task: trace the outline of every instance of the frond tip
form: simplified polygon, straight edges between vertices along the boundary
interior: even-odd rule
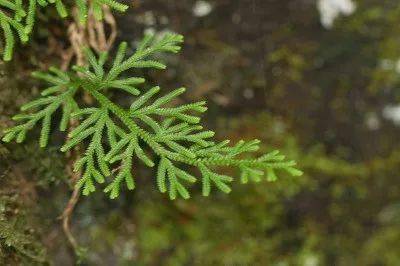
[[[277,180],[276,171],[283,170],[294,176],[299,176],[303,173],[295,168],[296,162],[287,159],[276,150],[259,156],[259,140],[246,141],[242,140],[233,145],[229,145],[229,139],[218,143],[213,140],[214,132],[202,128],[199,115],[207,110],[204,101],[180,105],[173,105],[176,99],[185,92],[185,88],[179,88],[159,96],[161,88],[157,86],[145,90],[138,87],[146,81],[140,77],[126,77],[122,74],[131,69],[152,67],[158,69],[165,65],[161,62],[155,61],[153,55],[162,52],[177,52],[183,40],[182,35],[167,34],[159,38],[147,35],[139,45],[134,54],[125,59],[126,43],[121,43],[113,62],[108,69],[106,62],[109,54],[103,53],[96,55],[90,50],[85,51],[90,65],[83,67],[73,67],[71,72],[64,72],[52,67],[48,73],[37,72],[33,75],[52,85],[41,92],[43,96],[26,104],[20,109],[25,112],[15,116],[15,120],[24,122],[7,130],[2,140],[8,142],[15,138],[17,142],[22,142],[28,130],[41,120],[42,128],[40,136],[40,146],[45,147],[49,138],[51,121],[56,110],[61,109],[63,114],[61,119],[60,130],[66,130],[69,119],[81,119],[80,125],[69,132],[69,138],[60,150],[65,152],[77,145],[85,145],[86,150],[75,165],[75,171],[82,171],[82,176],[77,185],[85,196],[95,191],[96,185],[107,182],[104,192],[109,194],[110,198],[118,197],[123,186],[132,191],[135,187],[135,178],[132,169],[136,161],[154,169],[157,186],[160,192],[167,193],[172,200],[180,197],[186,199],[190,197],[189,187],[194,183],[201,181],[203,195],[207,197],[214,188],[226,193],[231,192],[231,184],[235,178],[226,174],[219,173],[218,169],[228,167],[236,169],[242,183],[251,181],[260,182],[265,175],[268,182]],[[123,108],[106,97],[105,91],[115,89],[125,91],[133,99],[129,108]],[[77,90],[82,90],[90,94],[97,102],[97,107],[90,106],[79,108],[74,99]],[[200,176],[191,173],[188,168],[197,169]]]

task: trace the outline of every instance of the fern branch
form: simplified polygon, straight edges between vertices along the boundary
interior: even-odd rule
[[[102,53],[97,56],[90,50],[85,50],[90,65],[83,67],[74,67],[72,73],[65,73],[51,67],[50,73],[36,73],[35,76],[48,82],[53,85],[41,92],[43,96],[23,106],[22,110],[39,109],[37,113],[26,113],[15,116],[15,120],[27,121],[8,130],[2,140],[10,141],[15,137],[19,143],[25,138],[27,130],[33,127],[38,121],[42,119],[41,147],[47,144],[52,115],[61,105],[64,113],[60,129],[65,130],[66,121],[72,118],[84,117],[79,126],[70,132],[70,139],[60,149],[64,152],[83,142],[87,142],[87,149],[75,166],[75,171],[82,170],[83,174],[77,185],[87,195],[94,191],[97,183],[104,183],[110,176],[112,179],[104,190],[112,198],[117,198],[124,182],[129,190],[135,189],[135,181],[132,172],[133,163],[136,158],[149,167],[157,167],[156,184],[162,193],[168,192],[170,198],[175,199],[179,196],[186,199],[190,197],[187,185],[196,182],[201,179],[203,195],[208,196],[213,187],[227,193],[231,192],[230,184],[235,178],[215,172],[222,167],[236,168],[240,175],[241,182],[246,183],[250,180],[258,182],[266,174],[269,181],[276,181],[276,170],[283,170],[294,176],[302,175],[295,167],[296,163],[275,151],[259,156],[253,156],[259,151],[259,140],[242,141],[230,146],[228,141],[216,142],[212,140],[214,132],[202,129],[198,115],[207,110],[204,101],[186,104],[174,107],[167,106],[184,92],[185,88],[180,88],[161,96],[156,95],[162,90],[157,86],[142,93],[136,86],[143,83],[145,79],[138,77],[123,78],[122,73],[130,69],[141,67],[160,68],[165,65],[148,57],[160,52],[177,52],[184,37],[174,34],[167,34],[158,39],[146,35],[134,54],[125,59],[126,43],[121,43],[111,66],[108,70],[106,64],[108,53]],[[124,108],[113,102],[105,95],[105,91],[111,89],[122,89],[135,98],[129,108]],[[98,103],[98,107],[78,108],[73,98],[77,90],[83,90],[90,94]],[[201,177],[197,177],[186,170],[188,168],[197,168]]]
[[[4,0],[0,0],[0,26],[3,32],[4,37],[3,58],[4,61],[8,61],[12,59],[13,51],[15,44],[15,33],[23,44],[27,42],[30,34],[34,26],[38,5],[45,8],[49,3],[54,5],[59,15],[63,18],[67,17],[69,13],[68,9],[64,4],[62,0],[30,0],[25,4],[20,0],[12,1]],[[88,16],[89,10],[93,10],[96,19],[101,20],[103,17],[103,6],[107,6],[119,12],[125,12],[128,6],[113,0],[92,0],[88,1],[84,0],[74,0],[78,10],[78,15],[79,21],[83,24],[85,24]]]

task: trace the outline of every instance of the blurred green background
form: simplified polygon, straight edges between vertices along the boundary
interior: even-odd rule
[[[263,151],[279,149],[291,159],[296,159],[305,175],[294,178],[281,173],[279,181],[242,185],[236,182],[230,194],[215,193],[207,198],[202,197],[199,188],[193,188],[192,199],[171,201],[156,190],[153,170],[136,168],[137,188],[134,192],[124,192],[117,200],[110,200],[102,192],[80,199],[73,217],[72,231],[86,251],[82,261],[83,265],[339,265],[400,265],[400,143],[400,2],[396,0],[203,0],[135,0],[128,12],[117,17],[119,39],[128,41],[133,47],[145,31],[173,31],[185,35],[184,50],[177,56],[167,57],[169,70],[145,72],[151,84],[160,84],[165,90],[184,86],[189,89],[183,101],[207,99],[209,110],[204,117],[206,125],[217,132],[217,138],[234,140],[258,138],[263,142]],[[25,145],[0,144],[0,260],[5,265],[31,265],[47,263],[54,265],[74,265],[74,257],[69,249],[58,219],[70,195],[65,168],[66,158],[57,150],[64,136],[54,132],[52,148],[40,151],[33,133]],[[35,34],[35,40],[7,66],[2,65],[0,84],[0,130],[7,126],[18,106],[38,93],[37,84],[28,77],[30,72],[44,65],[57,64],[58,60],[48,49],[48,36],[62,40],[66,25],[50,12],[43,13]]]

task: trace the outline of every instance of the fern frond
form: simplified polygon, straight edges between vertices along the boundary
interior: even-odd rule
[[[135,180],[132,174],[133,161],[138,161],[149,167],[156,167],[156,183],[161,193],[168,193],[170,199],[181,197],[185,199],[190,198],[189,185],[200,180],[202,184],[203,195],[207,197],[214,188],[229,194],[234,177],[219,173],[218,169],[229,167],[237,169],[241,182],[246,183],[250,180],[259,182],[265,174],[268,181],[276,181],[276,170],[283,170],[294,176],[302,175],[301,171],[295,168],[296,162],[285,159],[278,150],[259,156],[259,140],[241,141],[229,146],[229,141],[213,142],[214,132],[202,128],[199,115],[207,110],[204,101],[197,102],[171,107],[171,103],[185,92],[185,88],[180,88],[158,97],[161,90],[158,86],[145,90],[136,87],[145,81],[140,77],[123,77],[126,70],[149,66],[159,68],[163,63],[155,61],[152,57],[159,52],[178,52],[183,39],[181,35],[167,34],[158,39],[147,34],[134,53],[125,59],[126,43],[121,44],[109,69],[105,65],[109,54],[103,53],[96,55],[90,50],[86,50],[89,66],[73,67],[73,72],[64,73],[52,67],[48,73],[35,73],[35,76],[52,84],[42,92],[42,97],[23,106],[23,110],[40,110],[35,113],[26,113],[15,116],[16,120],[28,121],[6,131],[3,141],[10,141],[15,137],[19,143],[24,139],[28,128],[32,128],[38,121],[42,119],[41,147],[47,143],[52,115],[56,109],[63,107],[62,130],[66,127],[70,118],[84,117],[79,126],[70,132],[69,139],[60,150],[64,152],[81,143],[87,143],[86,150],[82,157],[75,165],[75,171],[81,170],[83,174],[77,185],[82,188],[83,194],[87,195],[96,190],[96,183],[102,183],[109,180],[104,192],[109,193],[110,198],[117,198],[124,183],[129,190],[135,189]],[[105,91],[114,89],[120,89],[129,93],[133,100],[129,108],[124,108],[113,102],[106,96]],[[87,91],[97,102],[97,107],[78,108],[73,100],[76,90]],[[188,169],[197,169],[200,176],[189,173]]]
[[[47,6],[49,3],[54,5],[60,17],[65,18],[69,14],[68,9],[64,4],[62,0],[30,0],[24,3],[20,0],[11,1],[7,0],[0,0],[0,26],[3,32],[4,37],[3,58],[4,61],[8,61],[12,59],[13,51],[15,44],[15,33],[23,44],[27,42],[30,34],[34,26],[38,5],[42,7]],[[93,0],[89,1],[83,0],[74,0],[78,10],[78,17],[80,22],[84,24],[86,21],[89,14],[89,10],[93,10],[95,17],[100,21],[103,17],[103,6],[107,6],[119,12],[125,12],[128,6],[113,0]]]
[[[87,18],[89,10],[92,9],[94,13],[96,19],[100,20],[103,19],[103,11],[102,7],[107,6],[111,9],[115,10],[119,12],[125,12],[128,7],[127,5],[118,2],[113,0],[93,0],[89,1],[81,0],[75,0],[75,4],[78,10],[78,16],[79,20],[82,24],[86,23]],[[54,4],[59,15],[63,18],[68,16],[68,11],[62,0],[48,0],[49,3]],[[40,1],[45,2],[45,0]]]
[[[28,41],[28,36],[25,30],[24,25],[20,22],[21,18],[27,14],[21,8],[20,10],[20,6],[8,1],[4,0],[0,2],[0,25],[4,33],[4,37],[5,43],[3,54],[3,61],[10,61],[12,57],[15,40],[13,31],[15,31],[19,38],[22,43]],[[10,17],[7,13],[11,13],[15,14],[14,17]],[[3,8],[8,9],[8,12],[4,11],[3,12]]]
[[[124,60],[126,49],[127,44],[123,42],[120,44],[114,63],[112,67],[106,76],[105,81],[108,82],[116,79],[123,72],[133,68],[140,68],[144,67],[147,68],[149,67],[159,69],[164,69],[167,67],[161,62],[147,59],[148,57],[161,52],[168,52],[177,53],[181,49],[180,45],[183,41],[183,36],[178,34],[166,33],[165,35],[158,38],[156,38],[152,35],[146,35],[143,40],[138,46],[138,48],[135,53],[131,56]]]
[[[74,95],[78,87],[70,81],[69,77],[56,68],[52,68],[50,73],[33,72],[33,76],[46,81],[53,85],[46,89],[42,93],[42,97],[22,105],[20,110],[26,113],[19,114],[13,117],[14,120],[22,122],[22,123],[14,127],[7,129],[3,138],[3,141],[8,142],[15,138],[17,142],[21,142],[26,138],[26,133],[30,130],[40,121],[42,121],[42,128],[39,141],[41,147],[47,146],[50,130],[51,120],[53,115],[58,109],[62,109],[63,114],[60,125],[60,130],[63,131],[66,129],[71,113],[78,108],[78,106],[74,99]]]
[[[104,148],[102,141],[102,137],[106,128],[107,123],[110,119],[108,115],[108,110],[104,108],[92,109],[92,112],[88,118],[83,121],[80,125],[70,132],[69,136],[70,138],[60,150],[64,152],[79,144],[84,140],[91,137],[90,142],[78,165],[75,165],[75,170],[77,171],[84,167],[85,168],[83,178],[78,182],[78,186],[83,187],[83,194],[87,195],[95,190],[93,183],[93,180],[99,183],[103,183],[105,179],[105,176],[109,176],[111,172],[108,165],[104,159],[105,155]]]

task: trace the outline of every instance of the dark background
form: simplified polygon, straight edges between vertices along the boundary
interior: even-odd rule
[[[151,85],[158,84],[166,90],[184,86],[188,88],[184,101],[206,99],[210,109],[203,117],[208,128],[217,131],[217,138],[237,140],[257,138],[263,141],[262,151],[279,149],[291,159],[295,159],[305,174],[295,179],[281,172],[279,181],[244,185],[235,182],[231,194],[214,193],[208,198],[202,198],[200,188],[193,188],[192,199],[171,201],[157,191],[152,170],[140,168],[135,170],[138,188],[133,192],[124,191],[118,199],[110,200],[101,192],[80,199],[73,217],[73,232],[82,247],[86,249],[81,261],[89,265],[400,265],[400,197],[399,174],[400,166],[399,131],[400,109],[395,109],[399,102],[400,46],[400,3],[396,0],[358,0],[354,13],[348,16],[338,16],[331,28],[322,26],[316,0],[208,0],[212,10],[205,16],[195,16],[193,11],[196,1],[143,0],[134,2],[125,14],[116,14],[119,30],[117,39],[127,41],[133,47],[146,30],[179,32],[185,36],[184,49],[179,55],[168,57],[169,70],[145,72]],[[65,169],[66,159],[57,149],[65,136],[56,132],[52,137],[52,146],[45,150],[38,149],[37,132],[30,136],[24,145],[0,144],[0,226],[0,258],[7,264],[51,262],[55,265],[72,265],[75,258],[69,249],[58,219],[70,195]],[[47,37],[53,36],[62,42],[65,24],[50,13],[44,13],[38,24],[33,43],[21,49],[12,63],[2,66],[0,85],[0,130],[10,124],[10,118],[21,104],[38,94],[37,84],[28,76],[32,70],[57,63],[59,59],[48,51]],[[123,103],[126,99],[116,99]]]

